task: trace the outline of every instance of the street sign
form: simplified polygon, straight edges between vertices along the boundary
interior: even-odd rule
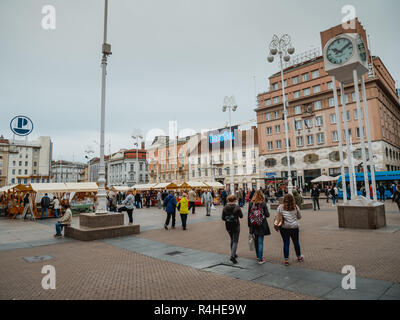
[[[277,176],[277,173],[275,172],[266,172],[265,175],[266,178],[272,178]]]
[[[24,116],[15,116],[10,122],[10,128],[13,133],[20,136],[26,136],[30,134],[33,130],[33,123],[28,117]]]

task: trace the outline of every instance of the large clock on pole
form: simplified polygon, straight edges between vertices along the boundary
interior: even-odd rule
[[[323,50],[323,54],[325,67],[325,71],[330,75],[335,76],[336,80],[346,84],[353,82],[353,70],[356,70],[359,77],[368,72],[368,66],[366,56],[366,48],[361,36],[356,33],[343,33],[345,34],[340,34],[334,37],[327,42]]]

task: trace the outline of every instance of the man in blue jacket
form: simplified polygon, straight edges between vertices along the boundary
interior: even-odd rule
[[[171,191],[169,195],[164,199],[164,207],[166,208],[167,216],[166,221],[164,227],[167,231],[168,229],[169,222],[170,220],[172,216],[172,229],[175,229],[175,215],[176,211],[177,201],[175,197],[173,192]]]

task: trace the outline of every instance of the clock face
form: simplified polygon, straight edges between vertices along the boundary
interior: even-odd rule
[[[333,64],[342,64],[346,62],[352,56],[353,52],[353,46],[351,40],[347,38],[341,38],[334,40],[328,47],[326,53],[327,59]]]
[[[366,49],[363,41],[360,35],[358,35],[357,40],[357,44],[361,60],[364,62],[366,61]]]

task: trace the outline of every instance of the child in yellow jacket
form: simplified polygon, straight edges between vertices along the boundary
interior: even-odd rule
[[[189,212],[188,205],[189,204],[186,193],[184,193],[182,197],[178,203],[177,202],[177,207],[179,211],[181,218],[183,230],[186,230],[186,225],[187,217]]]

